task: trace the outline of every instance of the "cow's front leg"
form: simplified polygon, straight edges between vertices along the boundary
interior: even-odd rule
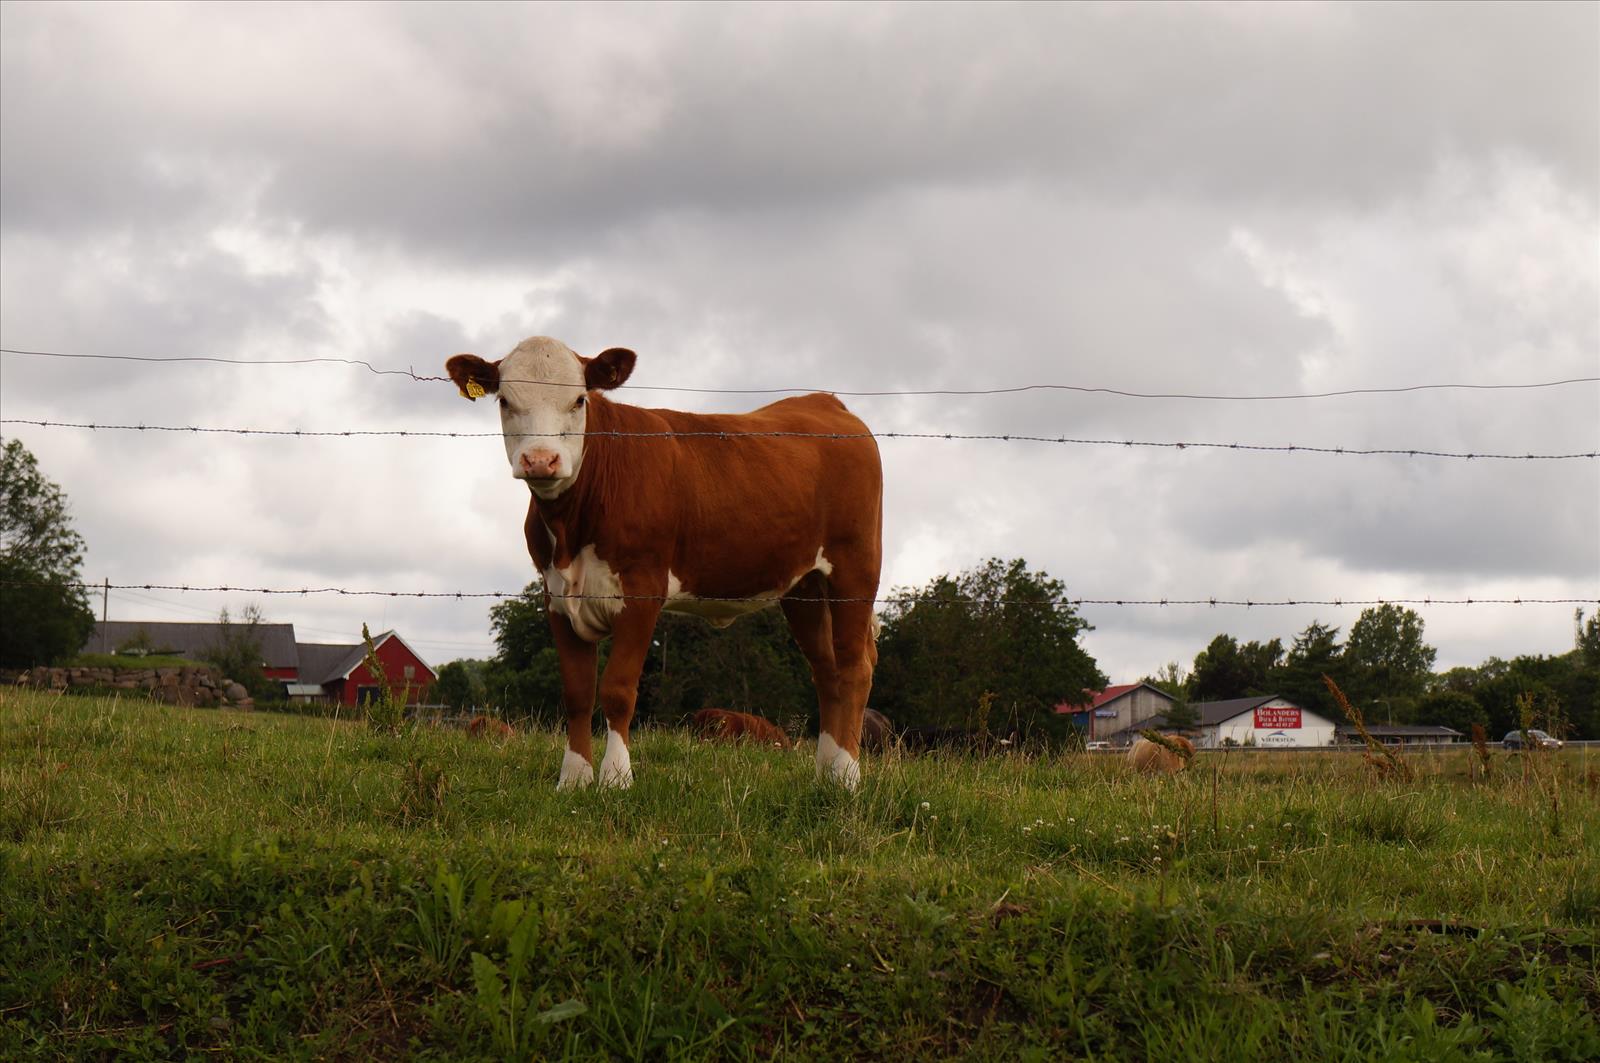
[[[548,617],[557,650],[563,689],[563,702],[567,717],[567,739],[558,782],[558,790],[588,786],[595,779],[592,764],[592,718],[596,686],[597,645],[577,637],[567,616],[551,612]]]
[[[638,686],[654,629],[663,604],[652,597],[632,597],[616,616],[612,625],[612,642],[608,659],[600,684],[600,704],[607,723],[606,746],[599,773],[601,786],[631,787],[633,780],[628,744],[631,721],[634,715]],[[649,592],[629,591],[636,596]]]

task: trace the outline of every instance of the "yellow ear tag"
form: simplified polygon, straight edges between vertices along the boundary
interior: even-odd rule
[[[484,396],[486,392],[482,385],[475,380],[469,379],[461,390],[461,394],[471,400]]]

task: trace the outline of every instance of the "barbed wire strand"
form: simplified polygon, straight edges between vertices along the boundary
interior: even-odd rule
[[[818,387],[728,388],[627,384],[629,390],[703,394],[757,395],[796,394],[819,392],[852,397],[980,396],[1023,393],[1033,391],[1058,391],[1146,399],[1212,401],[1278,401],[1319,399],[1350,396],[1409,393],[1432,390],[1518,390],[1541,389],[1600,382],[1600,377],[1592,376],[1539,382],[1484,384],[1458,383],[1432,383],[1387,387],[1355,388],[1319,392],[1241,395],[1170,392],[1143,392],[1107,387],[1053,383],[1037,383],[985,389],[912,389],[848,390]],[[448,376],[418,374],[412,369],[382,369],[363,359],[324,356],[284,359],[225,358],[214,356],[148,356],[61,352],[0,348],[2,354],[70,359],[88,359],[151,363],[205,363],[235,365],[297,366],[321,363],[340,364],[360,367],[376,375],[405,377],[416,382],[452,382]],[[533,379],[503,378],[500,383],[523,383],[544,386],[573,387],[570,382]]]
[[[1233,599],[1217,597],[1191,598],[1066,598],[1056,603],[1022,599],[955,597],[929,597],[913,593],[880,597],[794,597],[790,601],[906,605],[946,605],[1050,607],[1111,606],[1200,606],[1217,607],[1366,606],[1397,605],[1416,606],[1497,605],[1600,605],[1600,592],[1589,598],[1540,598],[1519,596],[1510,598],[1447,598],[1427,597],[1331,598]],[[345,597],[377,597],[431,599],[514,599],[524,597],[526,592],[358,590],[335,587],[271,588],[246,586],[62,581],[57,582],[10,580],[0,582],[3,587],[39,586],[72,587],[87,590],[154,591],[189,593],[226,593],[283,596],[335,595]],[[685,596],[622,594],[551,594],[552,598],[571,601],[660,602],[684,601],[747,604],[767,596]],[[780,596],[769,599],[776,605]]]
[[[791,431],[766,431],[736,432],[707,430],[650,432],[584,431],[537,433],[540,437],[583,437],[661,439],[670,438],[712,438],[732,441],[747,438],[797,438],[827,440],[898,439],[1011,442],[1179,450],[1224,450],[1281,453],[1304,453],[1349,456],[1394,456],[1470,460],[1570,460],[1600,458],[1600,449],[1585,452],[1543,453],[1453,452],[1421,448],[1322,446],[1299,444],[1260,444],[1199,441],[1157,441],[1020,434],[888,431],[860,433],[830,433]],[[302,438],[502,438],[504,433],[495,431],[391,430],[314,430],[65,422],[5,417],[0,423],[67,429]]]

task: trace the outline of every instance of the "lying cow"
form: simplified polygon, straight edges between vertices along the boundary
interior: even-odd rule
[[[692,719],[693,730],[702,737],[734,741],[747,740],[764,744],[772,744],[784,749],[792,748],[787,734],[778,725],[752,714],[713,708],[707,708],[695,713]]]
[[[513,728],[505,721],[482,714],[473,717],[468,723],[466,729],[468,735],[472,737],[490,738],[500,740],[509,739],[514,733]]]
[[[869,708],[864,710],[861,743],[863,748],[878,752],[888,749],[894,741],[894,733],[891,721],[877,710]]]
[[[1176,752],[1141,736],[1135,740],[1127,755],[1127,761],[1132,770],[1147,773],[1174,774],[1187,769],[1194,754],[1194,746],[1187,738],[1175,735],[1166,735],[1166,741],[1181,749],[1183,753]]]
[[[543,579],[551,629],[560,661],[569,732],[558,787],[587,786],[594,778],[589,727],[596,696],[597,643],[609,634],[613,644],[597,692],[608,730],[599,783],[626,787],[633,781],[628,739],[642,667],[660,611],[691,613],[722,627],[751,611],[778,604],[810,666],[818,695],[821,727],[816,757],[817,773],[853,789],[859,782],[859,736],[876,657],[873,608],[880,573],[882,474],[877,445],[864,424],[830,394],[794,396],[741,415],[703,415],[617,404],[603,394],[627,381],[637,360],[634,352],[617,347],[585,359],[554,339],[528,338],[498,363],[465,353],[448,359],[445,370],[467,398],[496,394],[511,475],[527,483],[531,496],[524,528],[527,547]]]

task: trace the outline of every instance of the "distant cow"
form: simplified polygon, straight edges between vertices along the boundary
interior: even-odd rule
[[[479,714],[471,719],[467,725],[466,730],[469,736],[504,740],[510,738],[514,733],[513,728],[503,720],[485,715]]]
[[[568,727],[558,788],[585,786],[594,781],[590,732],[596,693],[597,645],[608,634],[613,641],[597,695],[609,729],[599,783],[625,788],[633,779],[627,741],[646,653],[662,609],[695,614],[721,627],[750,612],[778,604],[810,666],[818,695],[821,727],[816,756],[817,773],[853,789],[859,783],[859,737],[876,657],[873,609],[881,567],[882,474],[878,448],[867,427],[831,394],[790,397],[742,415],[702,415],[613,403],[604,393],[626,382],[637,361],[633,351],[616,347],[586,359],[552,338],[527,339],[498,363],[465,353],[448,359],[445,370],[467,398],[496,394],[510,473],[527,484],[531,495],[524,531],[528,550],[544,580],[545,601],[560,663]]]
[[[885,750],[893,743],[894,733],[890,719],[876,710],[867,707],[863,715],[861,742],[862,748],[877,751]]]
[[[752,714],[713,708],[706,708],[694,714],[692,726],[695,732],[703,737],[733,741],[745,740],[767,744],[772,744],[784,749],[792,748],[786,733],[776,724]]]
[[[1187,755],[1182,755],[1141,736],[1135,740],[1127,755],[1127,761],[1132,770],[1147,773],[1174,774],[1187,769],[1194,754],[1194,745],[1186,738],[1175,735],[1166,735],[1166,740],[1185,751]]]

